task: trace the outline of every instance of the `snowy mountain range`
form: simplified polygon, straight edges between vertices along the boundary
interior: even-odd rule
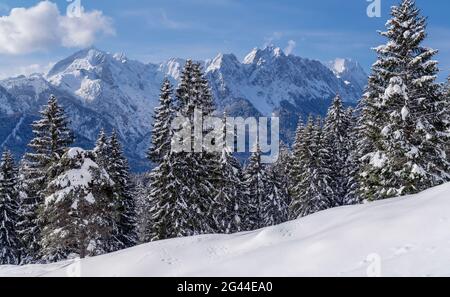
[[[18,157],[25,152],[26,146],[32,135],[29,125],[38,117],[38,112],[52,94],[56,95],[68,113],[77,139],[77,145],[88,148],[92,146],[100,129],[104,128],[108,130],[116,129],[125,144],[126,153],[134,170],[140,171],[146,168],[145,153],[149,145],[153,110],[157,104],[160,86],[164,76],[169,77],[175,85],[179,80],[185,59],[172,59],[160,64],[147,64],[128,59],[124,54],[112,54],[93,48],[80,51],[56,64],[47,74],[36,74],[0,80],[0,143],[2,147],[9,147]],[[275,114],[281,116],[282,132],[282,139],[288,142],[292,139],[299,117],[305,118],[309,114],[324,114],[332,98],[338,93],[350,104],[355,104],[362,94],[367,77],[362,68],[355,62],[345,59],[338,59],[332,63],[326,63],[285,54],[281,49],[274,46],[269,46],[263,49],[253,49],[242,62],[233,54],[220,54],[213,59],[202,62],[211,86],[218,109],[228,111],[229,115],[238,116],[254,116]]]

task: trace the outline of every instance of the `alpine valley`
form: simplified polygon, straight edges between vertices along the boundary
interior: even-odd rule
[[[147,64],[129,59],[122,54],[112,54],[93,48],[80,51],[54,65],[47,74],[36,74],[5,79],[0,81],[0,147],[11,149],[18,159],[27,149],[27,144],[32,137],[30,124],[37,119],[41,108],[47,101],[51,94],[55,95],[64,107],[71,121],[72,128],[76,133],[76,146],[92,148],[99,131],[103,128],[108,131],[116,129],[125,146],[125,151],[134,172],[144,171],[149,166],[145,153],[150,143],[151,129],[153,111],[157,104],[161,83],[166,76],[176,85],[186,60],[180,59],[172,59],[160,64]],[[286,55],[281,49],[274,46],[269,46],[263,49],[254,49],[241,61],[233,54],[220,54],[213,59],[202,62],[219,112],[227,111],[229,116],[279,116],[281,125],[281,139],[287,143],[291,143],[299,119],[305,119],[309,114],[325,115],[333,97],[339,94],[348,105],[355,105],[360,98],[367,80],[367,75],[357,62],[347,59],[339,59],[325,63],[292,55]]]

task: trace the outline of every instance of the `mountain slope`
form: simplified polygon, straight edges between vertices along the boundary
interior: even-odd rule
[[[349,102],[356,102],[362,93],[347,87],[343,81],[339,79],[325,66],[320,62],[289,55],[285,55],[281,49],[270,45],[264,49],[255,49],[246,56],[243,63],[239,63],[234,55],[218,55],[207,67],[207,72],[214,86],[218,87],[216,93],[219,103],[235,98],[244,98],[250,101],[262,114],[269,115],[281,106],[281,102],[285,101],[299,108],[304,101],[330,99],[338,93]]]
[[[357,92],[363,91],[367,83],[367,79],[368,77],[364,70],[358,62],[351,59],[346,59],[338,58],[328,63],[327,64],[330,69],[336,76],[338,78],[344,81],[345,84],[351,88],[353,88]]]
[[[21,156],[26,151],[28,143],[33,136],[31,129],[31,123],[39,118],[39,112],[44,104],[46,104],[51,94],[56,95],[60,102],[64,107],[69,117],[76,136],[76,146],[91,147],[96,137],[98,131],[103,127],[109,129],[113,128],[103,113],[89,108],[82,103],[71,93],[53,86],[42,75],[36,74],[28,77],[22,76],[1,81],[1,84],[12,99],[13,104],[8,105],[8,109],[12,110],[12,112],[6,113],[0,113],[0,139],[1,147],[5,147],[11,149],[17,157]]]
[[[321,62],[291,55],[286,55],[279,47],[269,46],[263,49],[254,49],[245,57],[242,63],[233,55],[219,55],[213,60],[206,63],[206,72],[212,88],[219,110],[226,110],[232,115],[256,116],[261,115],[266,116],[275,115],[280,117],[281,129],[281,139],[288,144],[293,140],[299,117],[304,120],[311,114],[325,115],[332,100],[339,93],[349,105],[353,105],[360,99],[364,87],[359,84],[349,84]],[[348,70],[347,74],[351,76],[352,70],[359,72],[354,75],[359,77],[361,69],[356,67]]]
[[[0,268],[0,276],[102,276],[369,276],[450,276],[450,206],[448,195],[450,191],[450,183],[416,195],[363,205],[333,209],[281,225],[250,232],[231,235],[213,235],[176,239],[152,243],[111,254],[79,261],[69,261],[55,264],[20,267],[5,266]]]
[[[106,112],[112,125],[117,129],[122,136],[141,137],[148,133],[151,122],[151,115],[156,106],[161,77],[156,77],[158,73],[156,65],[146,64],[135,61],[129,60],[124,56],[119,54],[113,55],[92,48],[80,52],[56,64],[46,76],[48,81],[55,87],[74,95],[87,107],[93,110]]]

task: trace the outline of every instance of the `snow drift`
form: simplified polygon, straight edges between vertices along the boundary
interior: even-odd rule
[[[326,211],[289,223],[256,231],[231,235],[212,235],[175,239],[147,244],[115,253],[80,261],[74,260],[48,265],[33,265],[22,267],[4,266],[0,268],[0,276],[160,276],[361,276],[450,276],[450,183],[429,190],[417,195],[377,202],[369,204],[339,208]]]

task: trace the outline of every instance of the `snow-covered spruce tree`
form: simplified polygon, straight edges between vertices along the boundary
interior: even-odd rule
[[[220,175],[221,151],[215,152],[209,151],[209,146],[219,143],[224,140],[222,134],[215,135],[214,139],[207,139],[205,136],[213,135],[213,131],[211,127],[203,127],[203,134],[204,138],[203,149],[203,154],[196,154],[196,157],[199,158],[199,163],[203,168],[201,169],[205,172],[204,177],[206,181],[206,184],[201,180],[199,189],[203,189],[203,196],[207,197],[204,203],[209,203],[209,207],[211,207],[211,203],[218,191],[216,184]],[[203,117],[205,118],[213,115],[215,111],[215,104],[210,87],[200,63],[194,63],[193,70],[193,75],[194,81],[193,85],[195,97],[194,95],[193,105],[198,109],[202,109]],[[210,141],[212,143],[206,143],[206,141]]]
[[[343,171],[343,176],[346,177],[344,186],[345,190],[345,194],[343,202],[343,205],[353,205],[358,204],[362,202],[358,192],[359,186],[358,171],[359,173],[360,156],[357,145],[357,120],[355,112],[353,108],[348,108],[346,112],[349,120],[349,128],[347,145],[348,147],[349,153],[347,157]]]
[[[122,148],[117,134],[114,130],[108,142],[109,148],[109,158],[106,170],[108,174],[114,183],[114,204],[118,218],[117,219],[114,230],[114,242],[112,248],[113,251],[135,246],[138,240],[136,226],[136,207],[134,197],[134,186],[131,181],[128,162],[124,156]]]
[[[214,228],[213,219],[206,216],[211,212],[211,204],[203,205],[198,202],[205,199],[194,194],[200,192],[195,185],[196,183],[192,176],[186,180],[186,176],[192,168],[198,169],[192,166],[192,161],[195,158],[188,158],[185,154],[170,152],[163,160],[161,164],[151,172],[149,190],[147,201],[150,211],[150,218],[148,219],[144,238],[151,241],[196,235],[209,232],[213,232]]]
[[[198,101],[197,106],[201,106],[204,116],[208,116],[214,113],[215,109],[214,101],[212,95],[211,90],[209,86],[209,83],[205,77],[200,63],[193,63],[194,90],[197,94]]]
[[[195,90],[193,86],[194,78],[194,64],[192,60],[187,60],[181,74],[180,82],[176,90],[175,95],[176,99],[175,104],[175,111],[183,114],[187,114],[189,110],[189,107],[192,103],[195,94]]]
[[[305,126],[303,122],[299,121],[296,131],[295,136],[294,142],[292,148],[292,152],[290,160],[290,164],[288,168],[289,180],[289,185],[288,189],[289,195],[291,200],[289,206],[289,219],[298,219],[300,212],[300,199],[299,201],[300,191],[301,175],[303,172],[303,166],[302,157],[304,154],[304,140]]]
[[[280,179],[283,191],[285,191],[283,196],[285,199],[285,205],[289,206],[291,204],[290,189],[292,184],[290,171],[292,167],[292,156],[289,148],[283,141],[280,145],[280,151],[278,161],[273,165],[273,169],[275,173]]]
[[[150,172],[146,172],[138,175],[134,175],[135,193],[135,197],[137,224],[137,231],[139,243],[146,243],[151,241],[150,233],[148,227],[152,227],[151,218],[151,205],[149,199]]]
[[[103,130],[99,134],[94,150],[95,162],[99,165],[101,169],[105,170],[114,183],[113,195],[113,199],[116,215],[110,218],[111,222],[114,227],[114,236],[109,244],[109,251],[115,251],[134,246],[137,242],[137,220],[135,200],[135,189],[130,177],[128,163],[123,154],[122,148],[116,132],[114,131],[109,139]]]
[[[330,197],[331,190],[330,185],[330,178],[326,162],[329,158],[328,152],[322,147],[321,119],[315,121],[313,117],[310,117],[306,126],[300,134],[299,140],[296,142],[293,157],[293,162],[298,169],[299,175],[297,176],[293,175],[293,186],[291,190],[292,195],[292,202],[290,206],[290,218],[295,219],[323,210],[333,207]]]
[[[422,17],[413,0],[403,0],[401,4],[392,8],[392,17],[389,21],[387,31],[380,34],[388,39],[387,44],[377,47],[378,59],[373,66],[372,80],[369,81],[369,90],[374,92],[364,97],[362,104],[362,117],[360,123],[360,133],[363,137],[359,141],[360,150],[364,151],[363,162],[360,172],[360,191],[364,199],[374,200],[415,193],[449,180],[448,165],[444,151],[447,138],[445,119],[448,114],[445,102],[439,94],[439,85],[435,82],[438,71],[437,62],[432,59],[437,51],[421,46],[426,37],[426,19]],[[400,159],[398,153],[393,154],[393,147],[402,147],[405,153]],[[402,125],[394,126],[389,122],[393,117],[398,119],[401,115]],[[400,92],[404,102],[400,102]],[[396,135],[392,139],[391,130]],[[378,126],[374,130],[371,126]]]
[[[260,205],[262,216],[262,222],[261,226],[265,227],[277,225],[288,221],[289,217],[289,197],[284,177],[275,165],[267,168],[264,180],[265,191],[264,189],[265,196]]]
[[[108,169],[110,165],[110,143],[107,135],[103,129],[102,129],[99,134],[95,144],[95,147],[93,151],[95,155],[95,161],[97,165],[106,170]]]
[[[20,170],[20,175],[22,215],[18,225],[19,232],[24,246],[24,251],[22,262],[27,263],[31,263],[37,261],[39,256],[39,250],[40,234],[43,222],[39,222],[38,217],[38,208],[43,204],[43,192],[47,185],[49,178],[53,177],[54,173],[50,170],[53,164],[57,163],[68,147],[73,141],[72,133],[69,127],[69,123],[63,109],[58,103],[57,99],[51,95],[47,105],[41,112],[41,119],[32,124],[34,136],[29,145],[30,151],[26,153],[21,163]]]
[[[63,260],[72,257],[81,257],[94,256],[109,252],[107,248],[113,234],[114,228],[109,217],[114,216],[115,210],[112,199],[113,194],[112,190],[114,184],[108,174],[93,161],[95,156],[92,152],[85,151],[79,148],[71,148],[54,167],[55,178],[50,181],[45,192],[46,194],[45,202],[41,207],[41,217],[46,223],[42,231],[41,244],[42,248],[41,253],[43,261],[52,262]]]
[[[243,215],[244,215],[241,210],[246,196],[242,181],[242,169],[238,160],[233,157],[233,150],[226,145],[226,136],[232,129],[232,127],[227,128],[225,120],[226,116],[225,115],[223,125],[223,138],[221,144],[223,148],[220,160],[218,163],[219,168],[217,169],[218,175],[214,185],[217,189],[217,194],[214,198],[214,202],[212,206],[210,216],[212,217],[214,224],[214,231],[217,233],[221,233],[228,234],[242,231]]]
[[[347,168],[347,162],[350,152],[349,140],[350,128],[350,119],[348,118],[348,114],[343,105],[342,98],[338,95],[335,98],[329,110],[325,120],[323,140],[324,149],[326,149],[330,157],[330,159],[325,163],[329,170],[329,174],[331,182],[332,196],[330,197],[333,207],[341,206],[345,204],[344,201],[347,191],[346,187],[349,179]]]
[[[263,227],[264,221],[261,205],[266,197],[265,187],[266,175],[266,169],[261,160],[262,153],[258,144],[257,146],[256,152],[253,153],[249,159],[246,168],[245,166],[243,181],[248,196],[246,204],[242,206],[246,215],[243,222],[244,230],[249,231]]]
[[[175,163],[183,160],[175,157],[170,151],[164,158],[161,164],[150,172],[150,183],[148,189],[148,195],[146,199],[146,205],[150,214],[145,219],[141,240],[147,242],[168,239],[178,237],[189,236],[188,221],[188,206],[182,195],[188,189],[184,188],[179,188],[179,181],[181,172],[179,168],[182,168],[181,164]],[[176,166],[172,166],[173,161]]]
[[[429,181],[426,177],[425,167],[422,167],[419,152],[418,141],[410,136],[416,133],[417,129],[414,119],[410,115],[410,109],[406,86],[401,78],[397,77],[391,79],[391,83],[386,90],[383,103],[389,106],[403,106],[403,108],[392,111],[389,115],[388,122],[382,131],[382,137],[383,151],[382,158],[378,160],[378,171],[380,176],[383,180],[383,184],[378,187],[378,195],[383,198],[399,196],[405,193],[414,193],[421,189],[425,189],[430,186]]]
[[[289,166],[291,159],[290,153],[288,148],[285,144],[281,144],[278,160],[274,164],[266,166],[266,173],[264,177],[265,192],[266,196],[262,202],[261,209],[263,220],[262,226],[271,226],[280,224],[289,220],[289,207],[291,200],[289,193],[290,182],[288,165]]]
[[[213,223],[207,215],[210,211],[214,198],[217,194],[217,190],[215,184],[218,174],[217,169],[217,165],[220,160],[220,154],[205,151],[202,153],[195,152],[187,153],[183,152],[176,155],[183,160],[179,164],[185,163],[189,169],[184,172],[184,179],[183,184],[190,188],[188,195],[183,197],[188,201],[191,232],[192,235],[213,232]],[[214,104],[208,84],[203,74],[200,64],[187,61],[186,69],[183,73],[181,84],[177,91],[177,99],[180,104],[180,113],[194,124],[194,113],[195,109],[201,109],[204,117],[211,116],[214,110]],[[194,140],[194,126],[191,129],[192,140]],[[209,132],[209,130],[203,129],[203,135]],[[205,149],[205,144],[202,145],[203,149]]]
[[[217,189],[213,186],[217,180],[217,165],[220,155],[208,153],[190,152],[176,152],[172,150],[164,157],[161,164],[152,171],[150,178],[151,182],[148,200],[151,207],[151,219],[147,228],[149,235],[145,237],[155,240],[195,235],[213,232],[214,228],[213,220],[207,216],[212,208],[213,201],[217,194]],[[175,112],[180,116],[184,117],[193,123],[195,109],[201,109],[205,116],[210,115],[211,111],[209,107],[213,105],[208,85],[204,79],[200,66],[188,59],[182,72],[180,84],[176,91]],[[171,144],[181,140],[174,139],[172,130],[170,137]],[[191,140],[194,140],[194,130],[191,126]],[[191,143],[191,151],[194,143]]]
[[[447,133],[450,134],[450,77],[449,75],[443,94],[444,92],[444,100],[446,103],[446,108],[449,112],[448,111],[446,120],[447,129]],[[450,136],[447,140],[446,151],[447,159],[449,163],[450,161]]]
[[[18,265],[21,261],[21,252],[22,248],[21,241],[17,232],[17,224],[20,214],[19,194],[17,186],[18,182],[17,177],[17,172],[12,154],[8,151],[4,151],[2,157],[0,167],[0,265]]]
[[[173,94],[173,88],[169,80],[166,78],[163,83],[159,100],[159,106],[155,108],[155,112],[152,133],[152,142],[148,154],[148,159],[155,164],[160,164],[169,151],[171,146],[170,131],[171,126],[174,115],[174,110],[172,94]]]
[[[357,137],[357,155],[359,159],[357,180],[359,181],[359,187],[357,192],[362,200],[375,200],[377,188],[382,182],[376,171],[376,167],[372,166],[372,160],[379,159],[379,154],[382,150],[381,145],[381,131],[383,126],[387,121],[385,111],[380,99],[384,93],[383,80],[380,72],[382,71],[373,66],[372,73],[369,77],[367,89],[358,107],[359,116],[356,129]]]

